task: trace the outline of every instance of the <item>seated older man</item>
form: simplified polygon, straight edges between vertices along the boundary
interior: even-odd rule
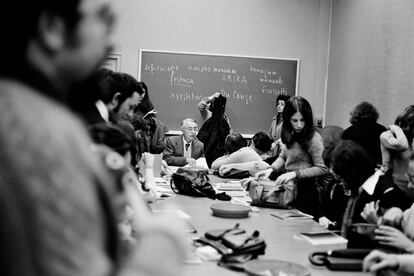
[[[181,129],[183,133],[181,136],[171,136],[166,139],[165,147],[163,153],[163,158],[167,163],[168,165],[177,166],[184,166],[186,165],[195,166],[197,159],[204,156],[204,147],[203,143],[196,139],[196,135],[198,131],[198,126],[196,121],[190,118],[182,120]]]

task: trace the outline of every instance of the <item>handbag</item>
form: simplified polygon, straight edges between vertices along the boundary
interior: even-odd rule
[[[328,269],[338,271],[362,271],[363,265],[363,260],[373,249],[338,249],[340,250],[335,250],[323,252],[314,252],[309,256],[309,260],[313,265],[320,266],[326,266]]]
[[[249,173],[249,171],[245,170],[241,170],[233,168],[227,172],[220,176],[222,178],[238,179],[242,179],[247,178],[250,176]]]
[[[207,174],[209,170],[204,168],[190,167],[183,167],[177,169],[176,173],[172,174],[172,180],[170,183],[171,188],[175,193],[180,194],[197,197],[207,197],[213,199],[217,199],[227,201],[231,200],[231,197],[224,193],[216,193],[214,189],[210,183]]]
[[[252,201],[250,205],[255,206],[273,208],[287,209],[291,208],[296,198],[297,194],[297,188],[296,181],[292,180],[285,184],[279,185],[275,185],[275,182],[268,180],[252,180],[249,184],[248,191]]]
[[[203,237],[198,238],[198,243],[209,245],[216,249],[221,255],[221,259],[219,260],[218,265],[237,271],[243,271],[243,264],[248,261],[256,258],[260,255],[264,255],[266,246],[265,241],[260,237],[260,233],[257,230],[250,234],[246,233],[244,229],[239,228],[238,222],[233,228],[213,230],[207,231]]]

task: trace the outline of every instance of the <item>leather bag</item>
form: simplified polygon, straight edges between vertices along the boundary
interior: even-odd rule
[[[231,197],[224,193],[216,193],[214,189],[210,183],[207,174],[208,170],[204,168],[190,167],[185,167],[181,168],[178,168],[176,172],[172,176],[172,180],[170,184],[171,188],[175,193],[180,194],[197,197],[209,197],[207,198],[222,200],[227,201],[231,200]]]
[[[287,209],[292,208],[292,204],[293,204],[296,198],[297,194],[297,188],[296,181],[292,180],[285,184],[281,185],[276,185],[274,181],[268,180],[252,180],[249,184],[248,190],[252,201],[251,205],[255,206],[272,208]]]

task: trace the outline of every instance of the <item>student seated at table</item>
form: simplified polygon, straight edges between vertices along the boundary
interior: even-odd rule
[[[181,128],[183,134],[180,136],[175,136],[167,137],[163,154],[163,159],[171,166],[183,166],[187,165],[194,166],[196,165],[196,159],[204,156],[204,144],[198,140],[196,136],[198,131],[198,126],[196,120],[189,118],[187,118],[182,121]]]
[[[410,199],[414,200],[414,189],[409,189],[408,186],[409,180],[407,176],[408,165],[410,156],[413,152],[414,124],[414,104],[406,107],[402,113],[398,115],[394,125],[390,125],[388,130],[384,132],[380,135],[381,146],[383,162],[383,167],[386,171],[390,168],[389,172],[392,173],[393,180],[396,185],[407,194]]]
[[[380,226],[375,231],[375,239],[382,245],[407,253],[414,254],[414,203],[410,209],[405,210],[405,211],[397,207],[393,207],[387,210],[380,221]],[[408,186],[410,189],[414,189],[414,154],[412,154],[409,159],[409,163],[408,174],[409,182]]]
[[[241,134],[234,132],[227,136],[225,141],[226,155],[218,158],[213,162],[211,168],[214,169],[219,169],[220,176],[234,168],[235,169],[251,171],[255,166],[257,162],[262,162],[264,166],[262,155],[270,150],[272,142],[272,140],[267,134],[263,132],[259,132],[254,135],[250,146],[247,146],[247,141],[243,138]]]
[[[168,131],[168,129],[162,121],[156,117],[157,112],[152,103],[150,99],[147,85],[143,82],[138,82],[137,85],[138,89],[142,95],[142,100],[136,107],[131,121],[136,131],[140,131],[140,135],[144,138],[146,147],[145,151],[154,154],[159,154],[163,152],[165,145],[165,136]]]
[[[117,123],[111,125],[102,123],[91,126],[90,131],[93,141],[98,144],[106,145],[122,156],[125,160],[127,167],[130,171],[130,175],[128,183],[133,185],[141,195],[147,202],[151,202],[155,201],[157,194],[155,190],[155,183],[153,173],[153,158],[151,154],[143,152],[144,145],[141,139],[135,137],[132,125],[127,121],[118,121]],[[140,169],[145,172],[145,178],[143,178]]]
[[[374,162],[360,145],[350,140],[345,140],[339,142],[332,150],[330,154],[329,166],[338,177],[342,178],[345,188],[350,191],[351,195],[345,210],[342,226],[342,235],[348,239],[348,247],[372,248],[380,246],[372,238],[359,232],[353,230],[352,224],[357,223],[377,223],[379,219],[376,214],[382,214],[388,209],[395,207],[406,209],[410,206],[410,202],[406,195],[393,183],[391,177],[379,169],[377,170]]]

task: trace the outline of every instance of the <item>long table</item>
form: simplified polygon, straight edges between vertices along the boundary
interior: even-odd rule
[[[267,244],[266,254],[258,257],[262,259],[274,259],[295,262],[307,266],[311,271],[311,275],[325,276],[326,275],[351,275],[355,276],[364,275],[372,275],[368,273],[358,272],[331,271],[323,267],[314,266],[308,262],[308,255],[315,251],[321,251],[344,248],[346,245],[320,245],[316,246],[297,236],[298,233],[305,232],[318,232],[323,231],[323,228],[313,220],[282,220],[270,215],[275,209],[263,208],[259,208],[259,211],[255,213],[251,212],[247,218],[236,219],[224,218],[213,216],[209,206],[218,202],[207,198],[199,198],[180,195],[177,196],[163,200],[158,201],[152,205],[152,209],[156,210],[165,208],[169,204],[174,203],[183,211],[191,216],[191,223],[197,228],[197,233],[192,235],[204,235],[205,231],[216,229],[222,229],[231,228],[237,223],[250,234],[257,229]],[[184,275],[191,275],[210,276],[245,275],[242,273],[233,271],[220,267],[214,262],[204,262],[201,264],[186,264],[184,268]]]

